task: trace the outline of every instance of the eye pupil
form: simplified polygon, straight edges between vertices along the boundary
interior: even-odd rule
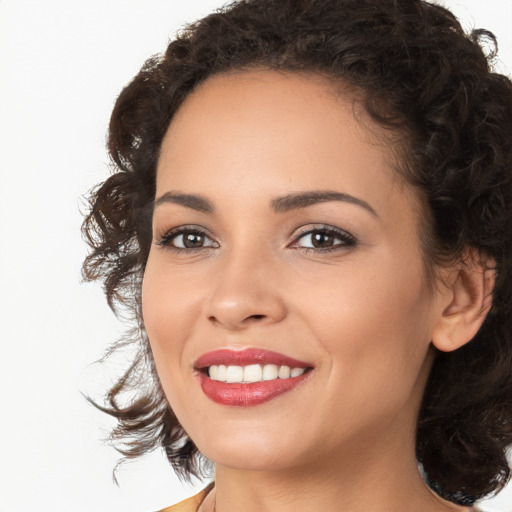
[[[203,245],[204,241],[204,235],[200,234],[193,233],[189,233],[185,235],[184,234],[183,241],[184,247],[189,248],[193,248],[200,247]]]
[[[313,246],[318,248],[331,247],[333,244],[333,236],[325,233],[319,232],[317,232],[312,235],[312,242]]]

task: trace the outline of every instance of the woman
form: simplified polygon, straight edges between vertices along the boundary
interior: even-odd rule
[[[130,307],[139,328],[133,338],[140,343],[140,355],[109,393],[108,412],[120,420],[112,437],[126,444],[120,449],[130,458],[161,445],[180,476],[199,475],[212,461],[216,480],[198,496],[167,511],[421,511],[468,510],[476,500],[499,490],[510,477],[504,450],[512,443],[511,299],[512,141],[512,83],[491,71],[477,39],[493,35],[482,31],[466,36],[451,12],[422,0],[249,0],[233,4],[187,28],[168,48],[164,56],[149,60],[118,98],[111,120],[108,148],[118,169],[91,195],[91,210],[83,226],[93,250],[83,266],[86,279],[104,279],[108,303]],[[120,401],[127,392],[132,402]]]

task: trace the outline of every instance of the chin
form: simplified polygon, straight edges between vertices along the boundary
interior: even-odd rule
[[[282,439],[270,438],[257,432],[244,436],[239,432],[226,437],[209,438],[196,443],[199,450],[210,460],[215,464],[237,470],[256,471],[282,470],[300,464],[300,457],[296,443],[292,442],[288,437],[285,444]]]

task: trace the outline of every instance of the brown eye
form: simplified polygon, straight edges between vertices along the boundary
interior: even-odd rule
[[[292,246],[294,248],[302,248],[308,250],[326,251],[354,247],[356,244],[356,239],[351,235],[345,231],[329,227],[313,229],[303,234],[296,239]]]
[[[189,233],[187,234],[181,235],[182,239],[182,243],[184,248],[195,248],[203,246],[205,237],[204,234]],[[180,239],[177,236],[176,239]]]
[[[213,247],[218,247],[218,245],[203,232],[195,229],[180,229],[178,230],[174,230],[164,235],[158,243],[158,245],[172,249],[181,250],[192,250]]]
[[[311,242],[313,247],[320,248],[332,247],[335,241],[335,237],[332,235],[320,232],[315,233],[311,234]]]

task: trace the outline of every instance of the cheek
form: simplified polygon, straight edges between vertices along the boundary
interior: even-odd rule
[[[165,389],[167,380],[178,375],[178,372],[171,370],[180,364],[185,331],[188,325],[187,318],[191,313],[191,308],[189,303],[192,293],[184,294],[178,283],[171,279],[160,263],[156,260],[150,254],[144,276],[142,288],[142,309],[144,325],[150,344],[158,375]]]
[[[182,359],[183,347],[181,337],[177,335],[184,327],[182,314],[187,312],[182,306],[182,301],[178,300],[179,294],[173,285],[150,256],[144,276],[142,290],[142,306],[144,325],[149,341],[157,373],[168,402],[174,404],[179,397],[172,391],[182,388],[180,367]]]
[[[382,259],[380,267],[375,264],[375,272],[357,268],[329,277],[331,285],[327,291],[320,284],[308,294],[308,305],[304,304],[303,309],[309,308],[306,322],[312,329],[316,337],[330,355],[334,372],[366,381],[371,376],[380,376],[388,382],[403,382],[406,376],[413,381],[417,375],[428,351],[432,326],[432,318],[429,312],[431,300],[421,265],[404,266]],[[296,297],[305,296],[296,292]],[[323,278],[316,282],[326,282]]]
[[[428,373],[429,323],[425,308],[428,303],[428,295],[421,285],[411,287],[411,283],[422,280],[410,281],[406,287],[397,279],[394,286],[389,286],[388,281],[374,274],[364,287],[360,278],[354,280],[354,288],[350,279],[345,279],[345,287],[337,294],[330,294],[317,301],[308,322],[321,346],[328,356],[330,366],[323,385],[325,400],[324,406],[333,411],[330,421],[338,428],[350,430],[358,425],[365,425],[371,429],[379,429],[403,411],[415,411],[420,402]]]
[[[178,346],[197,316],[199,292],[197,288],[198,283],[182,277],[183,272],[178,271],[174,273],[170,272],[165,263],[165,258],[155,257],[150,253],[144,276],[142,290],[142,304],[144,324],[152,346],[171,349]]]

